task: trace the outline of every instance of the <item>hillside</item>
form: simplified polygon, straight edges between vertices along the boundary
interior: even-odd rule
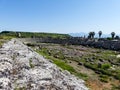
[[[59,68],[48,60],[46,59],[42,56],[35,52],[30,48],[23,44],[23,43],[16,39],[12,39],[12,40],[4,44],[0,50],[0,89],[3,90],[88,90],[84,84],[84,81],[80,79],[79,79],[72,75],[67,71],[63,71],[63,70]]]
[[[87,86],[93,90],[119,90],[120,84],[120,63],[120,52],[116,51],[109,50],[99,49],[88,47],[83,46],[79,45],[68,45],[49,43],[42,43],[38,42],[36,43],[32,43],[30,39],[24,39],[25,40],[24,41],[27,45],[31,47],[36,51],[41,54],[46,58],[52,60],[52,62],[56,64],[58,66],[65,70],[67,70],[71,73],[75,75],[77,77],[84,79]],[[22,39],[20,39],[20,40],[24,40]]]
[[[7,41],[14,37],[17,37],[19,38],[16,39],[21,41],[25,44],[30,47],[35,51],[41,55],[50,62],[54,63],[55,64],[63,70],[67,70],[68,71],[73,75],[74,75],[80,79],[83,79],[86,86],[90,88],[92,90],[120,90],[120,58],[119,45],[120,41],[118,40],[97,39],[91,39],[75,37],[65,37],[64,39],[64,34],[62,34],[62,38],[58,37],[54,38],[54,35],[56,36],[58,36],[58,34],[53,34],[53,35],[49,34],[51,36],[46,36],[47,34],[44,34],[44,36],[36,37],[28,37],[27,35],[24,37],[19,37],[17,36],[17,32],[15,35],[8,33],[2,33],[0,37],[0,43],[2,47],[2,43]],[[31,67],[35,67],[33,66],[35,65],[31,64],[31,59],[30,62]],[[31,33],[32,36],[34,36],[34,32],[33,34]]]
[[[22,32],[8,31],[2,31],[0,34],[1,35],[3,35],[4,37],[4,35],[16,37],[29,38],[55,38],[53,39],[57,38],[61,39],[70,38],[71,36],[67,34],[51,33],[37,32]],[[20,37],[19,35],[20,33]]]

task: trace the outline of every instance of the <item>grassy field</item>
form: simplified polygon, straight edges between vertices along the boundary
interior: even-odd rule
[[[75,75],[76,76],[85,80],[87,85],[93,90],[97,90],[99,88],[100,88],[99,90],[119,90],[120,82],[120,58],[116,58],[118,57],[116,56],[120,54],[120,52],[108,50],[98,49],[85,47],[81,46],[73,45],[61,45],[57,44],[43,43],[39,43],[39,45],[36,51],[41,54],[46,58],[50,60],[52,60],[52,62],[64,70],[68,70],[70,73]],[[33,48],[35,49],[34,46]]]
[[[20,37],[25,38],[31,38],[35,37],[40,38],[50,38],[57,39],[55,38],[63,39],[71,37],[70,35],[66,34],[50,33],[46,33],[42,32],[41,33],[37,32],[19,32],[7,31],[3,31],[2,30],[1,35],[11,36],[16,37],[18,37],[18,33],[20,33]]]

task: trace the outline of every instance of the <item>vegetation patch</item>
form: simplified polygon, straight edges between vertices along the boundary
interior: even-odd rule
[[[52,60],[54,64],[55,64],[64,70],[68,70],[70,73],[74,73],[75,71],[75,69],[71,66],[67,64],[63,61],[55,58],[51,56],[48,56],[46,53],[46,51],[42,52],[40,51],[36,51],[39,53],[43,55],[48,59]],[[45,50],[45,49],[44,48],[44,50]],[[46,55],[45,56],[45,54],[46,54]]]
[[[64,70],[67,70],[71,73],[75,72],[75,69],[69,65],[64,62],[60,60],[57,60],[53,59],[53,61],[56,65],[60,67]]]
[[[2,47],[3,43],[4,43],[9,40],[15,37],[12,36],[0,35],[0,47]]]
[[[76,76],[78,76],[78,77],[83,79],[86,80],[89,78],[87,74],[83,73],[77,73]]]
[[[109,79],[110,78],[106,75],[102,75],[102,74],[98,77],[100,77],[99,80],[103,82],[108,83]]]
[[[108,64],[102,64],[101,68],[105,70],[109,69],[111,66],[111,65],[107,63]]]
[[[34,68],[34,66],[31,59],[30,58],[29,63],[30,67],[33,68]]]
[[[60,59],[55,58],[52,56],[48,56],[50,55],[46,54],[46,49],[43,50],[45,50],[44,53],[42,49],[42,51],[37,50],[37,52],[41,54],[47,58],[48,59],[52,60],[55,65],[56,63],[56,65],[64,70],[66,70],[78,77],[83,79],[86,80],[88,79],[88,75],[83,73],[78,72],[71,66],[66,63],[67,62]]]
[[[120,85],[118,86],[117,86],[113,84],[112,89],[110,90],[120,90]]]
[[[26,87],[17,87],[13,90],[26,90]]]

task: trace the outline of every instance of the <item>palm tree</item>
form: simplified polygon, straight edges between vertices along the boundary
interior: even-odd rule
[[[98,34],[99,34],[99,38],[101,38],[102,32],[103,31],[99,31]]]
[[[92,32],[92,38],[94,38],[95,34],[95,32]]]
[[[92,38],[92,32],[89,32],[88,38]]]
[[[115,33],[116,32],[111,32],[112,39],[114,39]]]
[[[89,32],[88,38],[94,38],[95,32]]]

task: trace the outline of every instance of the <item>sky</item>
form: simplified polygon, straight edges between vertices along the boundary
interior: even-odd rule
[[[87,33],[91,31],[95,31],[96,33],[101,30],[103,33],[108,34],[114,31],[116,34],[120,34],[120,0],[0,0],[0,31],[8,30],[9,31],[17,31],[36,32],[42,32],[61,33],[76,33],[83,32]]]

